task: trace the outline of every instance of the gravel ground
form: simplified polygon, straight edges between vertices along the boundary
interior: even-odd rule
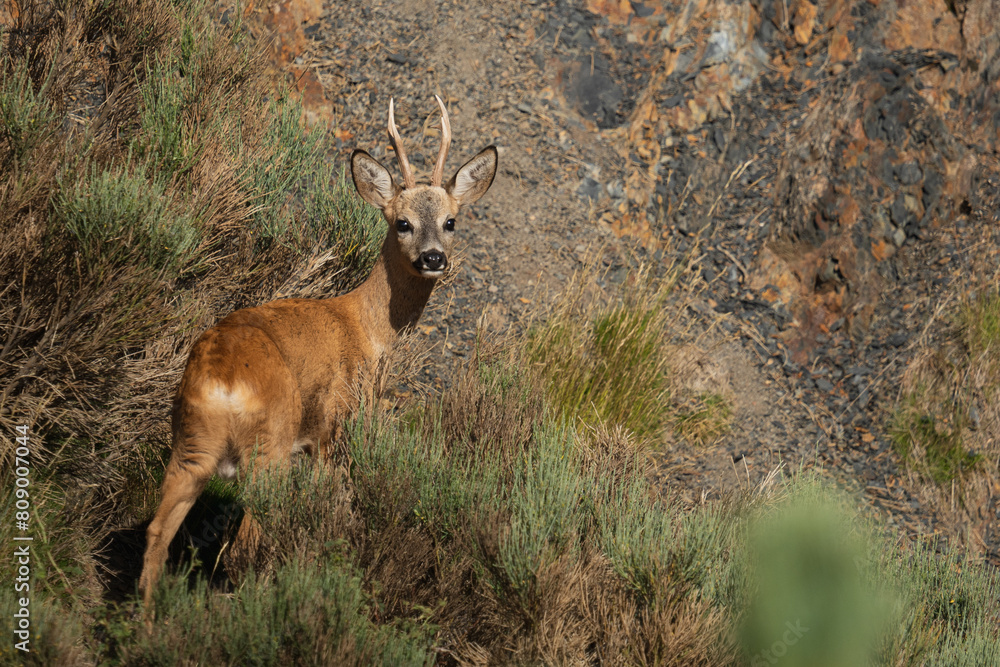
[[[324,86],[342,160],[357,146],[388,162],[385,117],[389,97],[395,97],[398,123],[417,172],[429,173],[438,147],[434,93],[449,105],[454,136],[448,172],[490,142],[501,147],[501,171],[490,193],[463,215],[459,225],[467,246],[461,272],[437,293],[419,329],[435,347],[426,379],[439,386],[472,355],[477,323],[498,332],[517,322],[581,267],[589,248],[607,243],[604,259],[612,282],[635,257],[690,265],[688,284],[676,303],[690,320],[692,382],[714,383],[733,398],[735,423],[729,434],[707,447],[667,441],[658,457],[658,477],[690,503],[756,482],[781,463],[790,471],[817,466],[865,496],[886,521],[911,534],[952,534],[937,509],[916,493],[884,433],[909,358],[941,326],[939,305],[996,277],[997,221],[996,94],[979,94],[966,57],[944,49],[902,47],[892,41],[913,19],[901,3],[830,3],[826,15],[783,21],[779,3],[710,3],[698,14],[693,3],[542,0],[477,2],[376,0],[327,5],[319,19],[304,28],[309,43],[301,60]],[[935,38],[947,47],[949,16],[934,21]],[[989,559],[1000,563],[1000,543],[982,548]]]

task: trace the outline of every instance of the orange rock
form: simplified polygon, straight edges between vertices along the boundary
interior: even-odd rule
[[[780,292],[772,287],[767,287],[761,292],[760,297],[762,300],[772,304],[778,301],[781,296]]]
[[[288,70],[293,79],[294,89],[299,93],[302,104],[308,110],[318,112],[322,115],[328,104],[325,96],[325,92],[314,71],[310,69],[302,69],[291,65]]]
[[[331,110],[322,85],[313,70],[294,65],[295,61],[305,52],[307,44],[304,27],[318,20],[323,8],[321,0],[284,0],[270,5],[262,13],[263,27],[274,35],[269,50],[272,62],[286,71],[293,89],[298,95],[303,105],[308,123],[329,121]]]
[[[624,24],[628,22],[629,17],[632,13],[631,4],[626,0],[587,0],[586,9],[592,13],[598,15],[606,16],[611,23],[620,24]]]
[[[835,63],[853,60],[853,51],[847,33],[847,28],[842,24],[838,24],[834,29],[830,40],[829,53],[830,60]]]
[[[817,15],[817,7],[808,0],[797,0],[792,11],[792,23],[794,27],[794,34],[796,41],[800,44],[804,45],[808,43],[812,35],[814,28]]]
[[[970,0],[966,6],[965,14],[962,21],[961,32],[966,41],[967,56],[973,57],[982,62],[996,57],[996,51],[998,44],[997,18],[1000,14],[1000,0]]]
[[[292,62],[305,51],[306,41],[303,26],[318,19],[322,11],[322,3],[318,0],[284,0],[269,6],[268,11],[264,13],[263,23],[274,35],[275,39],[271,50],[280,67]]]
[[[887,242],[883,239],[878,239],[872,242],[871,251],[874,258],[878,261],[882,261],[892,256],[895,252],[895,246]]]
[[[907,48],[942,50],[957,54],[962,52],[963,48],[961,29],[957,17],[948,9],[945,0],[921,0],[917,2],[900,2],[895,19],[892,23],[884,42],[886,47],[893,50]],[[992,27],[993,19],[988,25]]]

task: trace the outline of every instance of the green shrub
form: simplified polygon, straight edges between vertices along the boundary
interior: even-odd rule
[[[890,543],[890,537],[873,540],[861,564],[866,583],[874,582],[894,595],[895,603],[891,614],[887,614],[888,626],[878,639],[877,663],[898,665],[977,665],[1000,664],[1000,600],[997,595],[1000,579],[994,569],[982,566],[967,553],[957,550],[949,554],[941,554],[931,546],[918,542],[905,551]]]
[[[74,667],[94,662],[86,644],[85,617],[80,614],[79,610],[71,611],[64,606],[64,602],[46,598],[36,591],[30,593],[30,637],[26,647],[28,651],[22,651],[15,646],[23,641],[21,637],[11,634],[0,648],[0,663],[10,665],[37,665],[41,667]],[[0,612],[8,619],[14,619],[14,612],[22,610],[18,600],[20,593],[14,592],[13,586],[6,586],[0,594]]]
[[[201,578],[189,590],[186,577],[166,577],[156,596],[157,620],[154,633],[136,632],[125,645],[121,665],[169,665],[188,664],[243,665],[313,664],[318,665],[428,665],[427,636],[434,628],[374,624],[368,619],[370,600],[364,592],[361,580],[344,563],[335,560],[307,565],[295,560],[279,567],[271,578],[249,576],[232,598],[212,592]]]
[[[906,373],[900,400],[894,411],[890,428],[893,444],[902,458],[928,480],[953,492],[951,482],[957,479],[962,498],[972,471],[983,468],[978,464],[995,454],[994,439],[989,435],[1000,419],[1000,413],[994,408],[1000,367],[1000,293],[988,289],[965,300],[947,319],[944,327],[932,344],[919,350]]]
[[[903,541],[879,528],[872,517],[859,513],[856,500],[810,474],[787,483],[779,499],[761,504],[740,520],[742,535],[734,545],[735,594],[722,597],[745,611],[740,629],[741,648],[748,664],[854,665],[997,664],[1000,657],[997,586],[1000,582],[995,571],[981,567],[960,551],[944,556],[922,541]]]
[[[307,133],[303,125],[301,106],[280,99],[271,103],[268,115],[271,119],[261,139],[261,147],[269,150],[256,151],[256,159],[248,160],[244,180],[247,190],[254,193],[252,227],[259,239],[282,239],[293,224],[293,219],[290,196],[297,194],[302,184],[321,158],[319,152],[321,135],[317,133]],[[236,152],[250,155],[254,154],[241,145]]]
[[[978,358],[988,355],[991,360],[1000,353],[1000,292],[991,290],[979,293],[964,303],[960,308],[956,319],[959,330],[971,357]]]
[[[444,600],[442,633],[457,632],[447,622],[452,607],[467,609],[461,615],[482,619],[474,626],[492,642],[500,660],[562,662],[579,658],[599,637],[660,664],[693,664],[706,655],[725,655],[727,644],[717,643],[722,615],[696,601],[707,578],[704,561],[719,557],[718,567],[724,569],[725,550],[697,555],[686,551],[701,530],[720,530],[712,539],[728,543],[734,533],[730,528],[707,523],[685,529],[674,512],[651,495],[640,451],[625,432],[598,430],[585,439],[570,425],[537,414],[535,425],[522,423],[516,406],[531,405],[532,381],[507,360],[484,363],[449,393],[453,396],[400,425],[362,416],[348,431],[351,477],[356,494],[355,505],[370,537],[400,529],[427,530],[437,547],[436,562],[451,564],[438,574],[445,581],[460,575],[446,573],[457,564],[471,563],[462,577],[471,577],[482,597],[478,605],[463,586]],[[632,605],[640,616],[636,626],[609,628],[617,622],[602,614],[579,626],[577,636],[558,636],[558,628],[576,620],[588,604],[609,609]],[[659,654],[671,635],[678,652]],[[489,404],[512,406],[510,411],[484,412]],[[676,538],[691,533],[693,541]]]
[[[340,272],[345,276],[355,276],[355,280],[368,276],[377,258],[385,236],[386,226],[381,212],[361,199],[343,168],[337,169],[332,163],[319,160],[305,169],[300,185],[304,198],[302,216],[306,222],[305,236],[322,245],[335,242]]]
[[[21,63],[9,68],[0,69],[0,168],[13,172],[16,176],[25,177],[22,172],[33,149],[52,135],[57,117],[56,111],[44,94],[37,91],[28,74],[27,63]]]
[[[97,541],[89,534],[87,522],[83,520],[86,508],[77,505],[52,481],[42,479],[44,470],[30,467],[27,503],[30,517],[27,531],[15,529],[15,502],[26,499],[16,497],[13,468],[9,468],[0,478],[3,484],[0,494],[0,505],[10,519],[0,530],[0,537],[12,547],[0,555],[0,564],[6,572],[14,572],[18,566],[13,554],[15,546],[28,546],[31,553],[31,597],[37,599],[41,597],[74,605],[83,602],[92,602],[89,597],[96,578],[94,557]],[[32,541],[20,543],[13,541],[15,536],[30,536]]]
[[[982,456],[967,450],[963,442],[963,435],[969,424],[960,409],[953,408],[950,417],[940,421],[932,415],[921,412],[917,407],[917,400],[912,396],[910,404],[894,414],[890,432],[895,449],[906,462],[916,468],[936,483],[942,485],[971,470],[982,460]]]
[[[60,188],[53,202],[53,224],[62,226],[75,240],[87,272],[96,279],[109,278],[108,273],[127,263],[134,263],[151,268],[156,273],[177,274],[191,261],[200,242],[200,231],[188,212],[184,212],[168,192],[168,185],[159,175],[152,180],[145,178],[145,168],[125,166],[106,170],[93,165],[81,173],[71,172],[60,178]]]
[[[750,532],[752,555],[752,596],[742,628],[742,644],[751,664],[768,664],[777,659],[783,664],[822,667],[868,664],[874,642],[879,633],[879,602],[875,586],[865,588],[857,563],[864,552],[863,538],[854,531],[847,514],[825,492],[815,497],[809,488],[799,491],[777,511],[753,522]]]

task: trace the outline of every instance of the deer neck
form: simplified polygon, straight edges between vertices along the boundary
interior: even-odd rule
[[[373,344],[384,350],[395,342],[402,330],[416,323],[428,301],[436,280],[417,276],[407,270],[407,261],[400,251],[390,231],[387,235],[380,254],[368,279],[349,295],[357,302],[362,327]]]

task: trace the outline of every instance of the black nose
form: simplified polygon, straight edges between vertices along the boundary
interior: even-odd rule
[[[444,254],[438,251],[429,251],[421,254],[420,258],[423,265],[427,270],[437,271],[443,268],[446,264],[446,260]]]

